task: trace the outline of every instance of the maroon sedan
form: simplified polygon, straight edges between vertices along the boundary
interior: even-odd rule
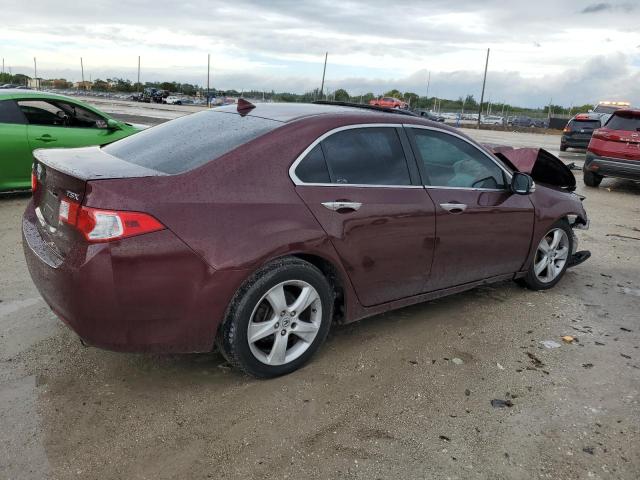
[[[310,104],[250,104],[242,101],[240,105],[205,111],[169,122],[104,147],[39,150],[34,165],[34,195],[23,217],[24,250],[32,279],[53,311],[88,344],[118,351],[207,352],[218,346],[230,363],[259,378],[281,375],[299,368],[322,344],[333,321],[347,322],[501,280],[516,279],[533,289],[548,289],[558,282],[567,268],[581,259],[572,229],[588,225],[581,198],[571,192],[573,176],[554,156],[540,152],[509,150],[495,154],[453,129],[412,115],[366,108]],[[566,186],[556,180],[570,177]]]

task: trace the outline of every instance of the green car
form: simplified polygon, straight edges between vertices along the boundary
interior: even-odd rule
[[[0,90],[0,192],[31,188],[32,151],[39,148],[78,147],[104,145],[136,133],[146,127],[128,124],[111,118],[102,112],[78,100],[64,96],[42,92],[19,89]]]

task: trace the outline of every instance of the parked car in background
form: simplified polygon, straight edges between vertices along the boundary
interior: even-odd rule
[[[217,344],[231,364],[257,377],[271,377],[288,373],[302,366],[321,346],[333,321],[347,322],[501,280],[517,279],[533,290],[551,289],[575,261],[577,244],[572,228],[585,227],[589,221],[579,197],[568,189],[545,187],[455,129],[409,114],[333,105],[261,103],[255,106],[240,98],[238,105],[215,108],[174,120],[101,148],[38,150],[34,167],[34,195],[23,216],[23,242],[28,268],[39,291],[55,313],[88,344],[119,351],[208,352]],[[575,179],[566,166],[552,155],[532,170],[531,152],[511,159],[515,166],[522,157],[532,173],[555,182],[563,168],[575,187]]]
[[[481,118],[481,123],[487,125],[503,125],[504,123],[504,118],[500,116],[490,115],[483,115]]]
[[[373,99],[369,101],[369,105],[383,107],[387,108],[408,109],[408,104],[401,100],[391,97],[382,97],[377,99]]]
[[[583,178],[586,185],[594,187],[598,187],[604,177],[614,177],[640,181],[640,109],[615,110],[604,126],[594,131],[590,140],[583,169]]]
[[[181,97],[175,96],[170,95],[164,99],[164,103],[169,104],[178,105],[182,105],[183,102]]]
[[[138,132],[144,127],[115,120],[106,114],[78,100],[55,94],[15,89],[0,90],[0,191],[27,189],[31,188],[31,177],[33,158],[32,151],[41,148],[77,147],[95,145],[104,145]]]
[[[531,117],[525,116],[514,116],[509,120],[508,125],[519,127],[533,127],[535,126],[535,122]]]
[[[445,122],[445,118],[444,116],[430,111],[424,110],[419,110],[415,113],[417,113],[421,116],[428,119],[429,120],[437,122]]]
[[[569,120],[563,131],[560,143],[560,150],[565,151],[569,148],[587,148],[591,139],[593,131],[601,127],[601,115],[594,113],[580,113]]]
[[[615,111],[623,109],[627,109],[631,108],[630,103],[625,101],[600,101],[593,110],[592,112],[597,114],[600,116],[601,124],[604,125]]]

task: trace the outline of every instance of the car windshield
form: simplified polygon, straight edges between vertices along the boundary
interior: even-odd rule
[[[636,131],[640,131],[640,114],[633,115],[631,114],[614,114],[609,120],[606,125],[607,128],[614,130]]]
[[[620,107],[603,105],[598,105],[593,111],[597,113],[604,113],[611,114],[620,109]]]
[[[182,173],[196,168],[282,125],[282,122],[251,116],[243,116],[233,113],[206,111],[173,120],[113,143],[103,148],[105,152],[131,163],[169,174]]]

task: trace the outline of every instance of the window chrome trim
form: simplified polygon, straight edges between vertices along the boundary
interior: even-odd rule
[[[341,183],[310,183],[304,182],[298,178],[295,172],[296,168],[312,149],[325,139],[334,134],[342,131],[354,129],[383,127],[384,128],[403,128],[403,124],[393,123],[368,123],[366,124],[354,124],[335,128],[323,134],[315,140],[298,156],[289,169],[289,175],[291,179],[296,186],[303,186],[342,187],[373,188],[425,188],[421,185],[391,185],[363,184]],[[405,163],[410,160],[405,157]]]
[[[403,124],[403,128],[414,128],[434,131],[446,134],[464,141],[480,152],[488,158],[502,170],[506,175],[509,184],[513,176],[511,172],[495,158],[490,154],[477,146],[466,138],[456,133],[441,129],[423,125],[411,124]],[[425,185],[426,188],[435,188],[458,189],[488,191],[508,191],[508,188],[502,189],[486,189],[478,188],[456,187],[442,187]]]

